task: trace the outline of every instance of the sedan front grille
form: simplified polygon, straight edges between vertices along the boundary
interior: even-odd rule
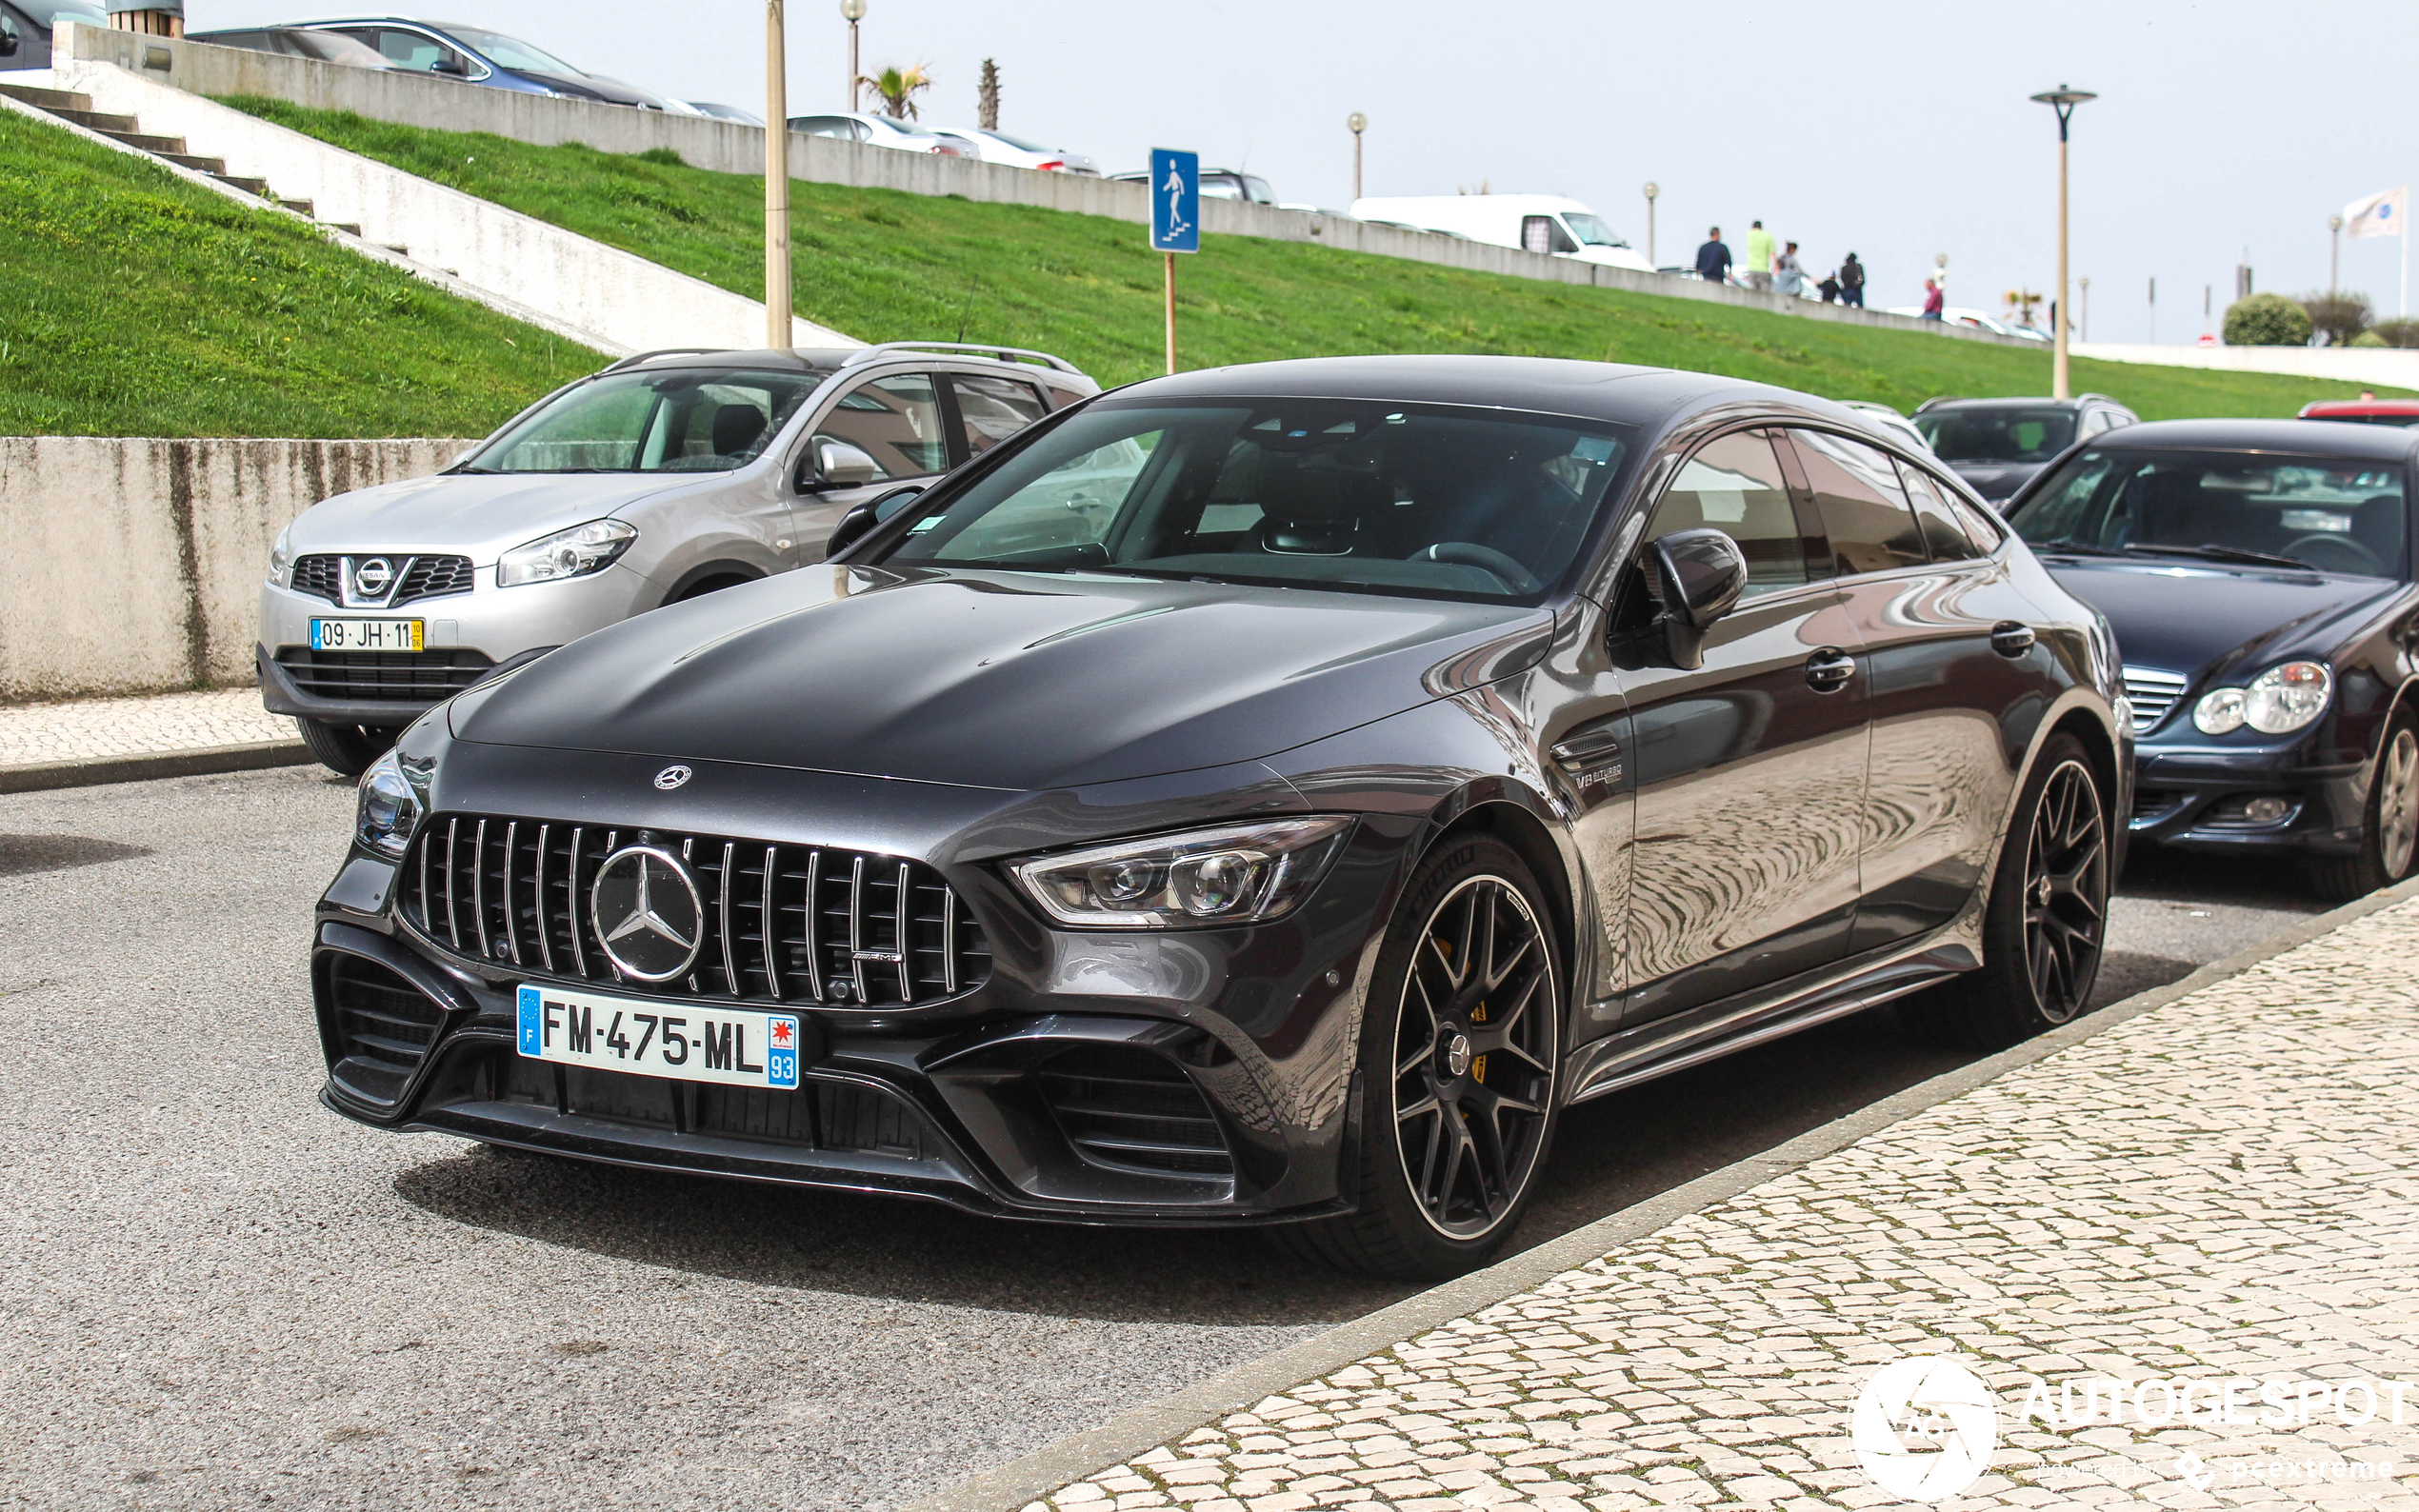
[[[460,649],[415,652],[320,651],[292,647],[281,648],[275,658],[302,692],[322,698],[344,701],[388,701],[427,704],[442,701],[472,684],[495,664],[476,650]]]
[[[376,607],[393,608],[423,599],[470,592],[474,585],[474,571],[470,558],[459,555],[383,558],[388,563],[403,562],[401,580],[391,598]],[[290,581],[294,591],[343,604],[341,588],[344,558],[336,555],[313,554],[296,558]]]
[[[404,917],[421,934],[446,949],[529,974],[610,985],[629,981],[607,955],[592,912],[590,893],[598,868],[626,844],[642,844],[681,856],[702,900],[701,939],[690,971],[673,982],[630,984],[646,994],[834,1006],[891,1006],[934,1001],[983,985],[990,973],[990,954],[982,931],[956,894],[931,868],[901,858],[825,847],[497,816],[442,815],[429,820],[405,865]]]
[[[2122,674],[2126,697],[2132,706],[2136,731],[2146,733],[2158,726],[2182,698],[2189,685],[2189,679],[2174,673],[2149,668],[2127,666]]]

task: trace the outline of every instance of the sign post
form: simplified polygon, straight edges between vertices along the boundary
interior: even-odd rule
[[[1150,155],[1150,184],[1151,199],[1150,245],[1165,255],[1166,368],[1169,374],[1176,372],[1175,254],[1199,251],[1199,154],[1154,148]]]

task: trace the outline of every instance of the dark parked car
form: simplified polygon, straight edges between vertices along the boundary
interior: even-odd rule
[[[345,34],[298,28],[265,28],[188,33],[187,41],[379,70],[390,67],[385,56],[365,43]]]
[[[2104,395],[2087,394],[2069,400],[2045,398],[1934,399],[1919,407],[1911,419],[1935,454],[1985,499],[1996,503],[2009,498],[2075,442],[2138,423],[2132,411]]]
[[[623,83],[588,74],[527,42],[486,29],[456,24],[388,17],[303,23],[304,30],[335,32],[360,41],[382,54],[390,69],[430,73],[500,89],[661,109],[666,104],[654,95]]]
[[[106,30],[110,22],[100,0],[0,0],[0,70],[40,70],[51,67],[53,32],[59,24],[75,23]]]
[[[2068,587],[2104,611],[2115,626],[2141,746],[2132,831],[2141,839],[2179,849],[2273,856],[2307,863],[2324,894],[2349,899],[2408,874],[2419,818],[2419,587],[2413,587],[2409,482],[2419,432],[2295,421],[2201,421],[2148,424],[2104,436],[2073,453],[2020,498],[2010,521]]]
[[[864,501],[830,567],[735,588],[599,631],[431,710],[363,779],[355,848],[319,907],[313,972],[331,1107],[364,1122],[670,1170],[901,1193],[1019,1218],[1165,1224],[1269,1224],[1295,1251],[1397,1275],[1442,1275],[1484,1261],[1520,1218],[1564,1105],[1898,997],[1931,1033],[1999,1044],[2072,1018],[2088,1002],[2130,788],[2112,634],[1957,485],[1825,401],[1707,375],[1522,358],[1367,358],[1228,368],[1139,384],[1056,413],[931,485]]]

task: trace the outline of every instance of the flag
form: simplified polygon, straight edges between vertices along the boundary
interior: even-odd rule
[[[2407,186],[2369,196],[2346,206],[2343,211],[2346,233],[2354,238],[2403,235],[2403,221],[2407,217],[2409,189]]]

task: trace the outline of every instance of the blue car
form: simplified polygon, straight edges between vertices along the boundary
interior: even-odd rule
[[[382,54],[391,69],[454,78],[490,87],[657,109],[667,109],[664,100],[623,83],[589,74],[526,42],[485,29],[452,23],[390,17],[302,23],[303,30],[336,32],[363,42]]]
[[[51,63],[52,35],[57,25],[68,21],[105,29],[109,23],[100,0],[0,0],[0,70],[49,69]]]

